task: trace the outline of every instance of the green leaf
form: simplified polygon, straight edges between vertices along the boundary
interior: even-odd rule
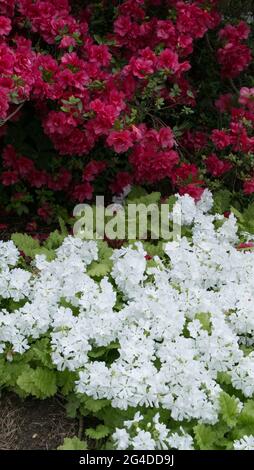
[[[82,441],[77,437],[76,436],[72,438],[65,438],[63,444],[56,449],[58,450],[87,450],[87,445],[85,441]]]
[[[203,424],[198,425],[194,427],[195,438],[197,443],[200,450],[213,450],[214,448],[217,437],[216,431],[214,430],[209,426],[207,426]]]
[[[41,247],[38,240],[33,239],[32,237],[27,235],[28,234],[14,233],[11,238],[19,250],[24,252],[25,256],[32,258],[33,258],[37,255],[42,255],[43,253],[46,257],[48,261],[50,261],[54,259],[56,255],[55,256],[55,252],[53,249],[51,250],[45,247]]]
[[[61,393],[66,396],[67,395],[73,391],[75,383],[75,381],[77,378],[77,373],[66,369],[62,371],[58,371],[56,377],[57,382],[57,386],[61,388]]]
[[[26,234],[16,233],[14,233],[11,238],[12,240],[20,251],[23,251],[26,256],[34,258],[35,253],[40,247],[39,241],[34,239]]]
[[[98,358],[104,356],[104,354],[110,351],[111,350],[118,349],[120,345],[119,344],[118,342],[112,342],[106,346],[96,347],[89,351],[88,356],[92,358]]]
[[[92,277],[103,277],[107,275],[111,270],[112,264],[109,262],[99,262],[93,261],[87,270],[87,274]]]
[[[253,203],[249,205],[247,209],[245,209],[244,213],[243,211],[243,215],[246,220],[250,219],[254,220],[254,205]]]
[[[75,418],[77,417],[78,410],[80,406],[80,399],[77,395],[73,393],[68,397],[68,401],[66,404],[66,412],[68,417]]]
[[[106,276],[111,271],[112,267],[112,260],[110,259],[112,255],[113,251],[113,250],[106,242],[102,240],[98,240],[97,245],[99,250],[98,255],[99,261],[93,261],[89,266],[87,270],[88,275],[92,277],[98,277],[98,278]]]
[[[232,196],[231,192],[228,190],[220,190],[217,192],[215,192],[213,197],[214,199],[213,212],[216,213],[222,214],[230,209],[231,202]]]
[[[50,250],[44,247],[40,247],[39,249],[35,250],[33,256],[31,257],[35,257],[37,255],[45,255],[47,261],[53,261],[55,259],[56,255],[55,251],[54,250]]]
[[[67,236],[68,234],[68,230],[66,226],[65,221],[61,218],[63,217],[59,217],[58,220],[61,232],[62,235]]]
[[[56,376],[55,372],[45,368],[39,367],[35,369],[30,368],[22,372],[17,381],[18,386],[25,392],[28,394],[34,395],[35,397],[43,399],[52,396],[56,393],[57,389],[56,384]]]
[[[239,417],[236,428],[234,431],[234,437],[236,438],[240,438],[244,436],[245,435],[251,435],[253,434],[254,424],[254,400],[248,400],[244,405],[244,406]]]
[[[127,198],[127,202],[135,200],[147,195],[147,193],[145,189],[141,187],[137,186],[134,186],[129,193]]]
[[[46,249],[52,250],[57,249],[62,243],[65,237],[65,235],[60,233],[57,229],[50,234],[48,238],[45,242],[44,245]]]
[[[57,391],[56,382],[56,373],[52,371],[45,368],[37,368],[34,372],[34,380],[36,385],[39,389],[42,396],[47,397],[53,396]]]
[[[160,240],[157,244],[148,242],[144,242],[143,245],[146,252],[151,256],[156,256],[163,257],[165,253],[163,247],[163,242],[161,241]]]
[[[117,428],[115,427],[122,428],[124,425],[124,421],[128,420],[132,420],[134,416],[136,411],[140,411],[135,408],[130,408],[132,407],[127,408],[127,410],[121,410],[117,408],[113,408],[110,406],[110,402],[108,402],[108,406],[106,406],[101,410],[97,413],[97,417],[102,421],[104,422],[104,424],[111,428]],[[148,411],[144,410],[144,413]]]
[[[6,386],[14,388],[17,384],[17,380],[21,373],[25,373],[25,372],[30,370],[30,366],[27,364],[18,363],[5,361],[3,357],[0,360],[0,386],[6,387],[4,386]]]
[[[159,192],[153,192],[153,193],[145,195],[141,197],[137,198],[131,200],[131,203],[139,204],[143,204],[147,206],[151,204],[154,204],[159,202],[161,198],[161,193]]]
[[[250,204],[247,209],[243,212],[242,219],[240,219],[242,226],[241,228],[250,233],[254,233],[254,204]]]
[[[51,356],[50,342],[49,338],[43,338],[41,339],[36,341],[26,353],[24,357],[26,361],[35,361],[39,363],[39,364],[51,369],[55,367],[52,363]]]
[[[109,401],[105,399],[100,399],[96,400],[92,398],[88,397],[87,397],[84,403],[85,408],[91,412],[93,412],[95,413],[101,410],[106,407],[109,403]]]
[[[169,206],[169,212],[172,212],[175,204],[177,201],[177,197],[173,195],[169,197],[167,202]]]
[[[231,207],[230,210],[236,217],[240,222],[244,222],[244,218],[242,214],[237,209],[233,207]]]
[[[107,351],[107,347],[98,347],[91,351],[89,351],[88,356],[92,358],[97,358],[103,356]]]
[[[231,385],[232,381],[230,374],[229,374],[226,372],[218,372],[217,376],[217,380],[219,384]]]
[[[200,312],[202,313],[198,313],[195,315],[195,319],[199,320],[199,321],[201,324],[203,329],[207,331],[210,335],[211,331],[211,320],[210,322],[211,315],[212,314],[208,313]]]
[[[92,439],[98,440],[106,437],[111,433],[111,429],[107,426],[101,424],[94,428],[88,428],[86,431],[86,435]]]
[[[234,396],[231,396],[224,392],[222,392],[219,399],[220,407],[220,413],[224,422],[229,426],[231,427],[235,426],[236,423],[239,415],[238,404],[238,403]]]

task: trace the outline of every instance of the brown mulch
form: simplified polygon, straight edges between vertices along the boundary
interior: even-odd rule
[[[22,400],[13,394],[4,394],[0,399],[0,450],[53,450],[62,444],[65,437],[72,437],[78,434],[78,421],[67,417],[65,408],[57,398],[42,400],[30,399]]]

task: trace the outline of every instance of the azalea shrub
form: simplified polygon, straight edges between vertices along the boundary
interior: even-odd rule
[[[105,241],[84,240],[56,232],[42,245],[28,235],[14,234],[11,241],[0,242],[0,379],[1,389],[11,390],[23,397],[31,396],[43,399],[57,394],[65,400],[68,416],[85,416],[87,425],[81,442],[76,438],[64,443],[64,448],[85,448],[84,439],[101,449],[254,449],[253,421],[254,403],[253,357],[254,353],[253,290],[254,227],[248,225],[250,212],[254,210],[253,205],[248,208],[249,213],[240,214],[232,208],[231,213],[226,216],[218,213],[211,193],[206,189],[198,202],[188,195],[175,195],[182,208],[183,232],[180,239],[159,244],[139,241],[113,249]]]
[[[1,164],[1,197],[2,212],[37,214],[39,218],[50,223],[57,213],[70,212],[76,203],[91,200],[98,191],[108,195],[121,193],[129,184],[140,184],[154,189],[159,186],[166,195],[178,192],[199,199],[207,186],[215,189],[226,188],[239,195],[239,203],[243,205],[252,201],[254,189],[253,137],[254,101],[253,67],[251,41],[253,36],[252,17],[230,19],[219,11],[220,3],[215,0],[178,1],[174,0],[137,0],[90,2],[59,0],[52,2],[45,0],[0,0],[0,107],[2,155]]]

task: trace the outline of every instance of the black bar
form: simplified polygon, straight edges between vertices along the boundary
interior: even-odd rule
[[[86,467],[92,470],[97,467],[104,468],[115,468],[121,466],[127,469],[133,467],[141,466],[151,468],[153,464],[160,468],[176,469],[185,468],[190,468],[206,470],[206,466],[216,470],[221,467],[226,468],[226,465],[238,466],[243,465],[253,465],[254,451],[175,451],[177,450],[167,451],[53,451],[29,450],[27,451],[0,451],[0,468],[9,468],[3,465],[7,465],[11,464],[18,468],[24,465],[28,468],[45,468],[46,465],[54,464],[69,468],[82,468]]]

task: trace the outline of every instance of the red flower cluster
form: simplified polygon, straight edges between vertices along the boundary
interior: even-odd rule
[[[17,154],[13,146],[9,145],[4,150],[2,155],[3,157],[3,163],[4,171],[2,172],[1,179],[3,185],[8,186],[20,181],[24,181],[28,186],[36,188],[48,187],[54,191],[67,190],[72,179],[71,175],[65,168],[61,168],[58,173],[53,176],[45,171],[36,169],[34,161],[28,157]]]
[[[207,169],[211,175],[215,177],[219,177],[230,170],[232,168],[232,164],[230,162],[219,159],[215,154],[211,154],[206,160],[206,163]]]
[[[218,61],[222,68],[222,74],[224,77],[231,78],[237,77],[240,73],[248,67],[250,63],[252,58],[250,49],[247,45],[242,43],[244,41],[248,38],[250,33],[250,29],[245,22],[241,21],[237,26],[228,25],[219,32],[219,38],[224,42],[224,46],[218,50]]]
[[[232,95],[225,95],[220,97],[215,104],[221,113],[230,113],[230,119],[229,126],[221,130],[217,129],[212,131],[210,139],[213,145],[213,150],[220,153],[220,158],[214,153],[208,156],[205,161],[208,172],[215,177],[219,177],[233,169],[235,170],[235,177],[238,176],[239,180],[243,180],[243,188],[245,194],[249,194],[254,193],[254,164],[251,163],[254,152],[254,88],[247,88],[245,87],[240,89],[238,101],[240,107],[232,106]]]
[[[129,160],[133,167],[135,180],[139,183],[150,182],[154,183],[166,177],[172,178],[173,169],[174,169],[179,160],[177,152],[173,150],[174,142],[173,132],[168,128],[162,127],[158,133],[156,130],[148,130],[143,124],[138,130],[137,135],[138,141],[130,155]]]
[[[45,133],[52,142],[61,162],[64,156],[80,157],[86,161],[76,166],[74,174],[67,164],[52,165],[52,171],[41,169],[30,155],[23,156],[8,144],[3,153],[3,168],[1,179],[2,185],[15,187],[21,182],[26,187],[64,192],[73,199],[80,201],[92,198],[96,179],[105,169],[109,186],[113,192],[120,192],[130,183],[156,183],[167,178],[178,191],[200,197],[205,184],[197,165],[189,157],[206,152],[205,168],[214,177],[219,177],[235,168],[232,160],[221,153],[239,152],[246,153],[254,152],[254,144],[248,123],[253,123],[254,104],[252,88],[242,88],[239,101],[241,108],[232,106],[232,95],[227,94],[217,100],[216,105],[221,113],[232,111],[229,129],[214,129],[210,137],[206,130],[186,131],[181,137],[182,150],[173,131],[175,114],[188,113],[195,106],[199,87],[191,80],[191,60],[196,40],[200,40],[212,29],[218,28],[221,20],[216,7],[216,0],[163,0],[125,0],[121,2],[103,2],[107,10],[115,6],[115,14],[107,32],[97,35],[95,29],[98,19],[93,24],[93,17],[99,14],[93,2],[82,9],[77,2],[69,0],[0,0],[0,118],[3,123],[18,117],[17,113],[26,101],[30,101],[40,119]],[[226,25],[218,33],[221,46],[218,51],[218,61],[221,66],[223,78],[234,78],[250,64],[251,52],[246,43],[250,30],[242,20],[237,26]],[[40,212],[45,216],[50,212],[46,202]],[[245,192],[250,192],[252,177],[245,184]],[[101,151],[98,159],[98,146]]]
[[[193,164],[183,163],[174,171],[173,177],[173,181],[176,187],[181,195],[188,194],[196,200],[200,199],[201,196],[204,190],[204,181],[200,179],[199,174],[199,170],[197,166]]]

